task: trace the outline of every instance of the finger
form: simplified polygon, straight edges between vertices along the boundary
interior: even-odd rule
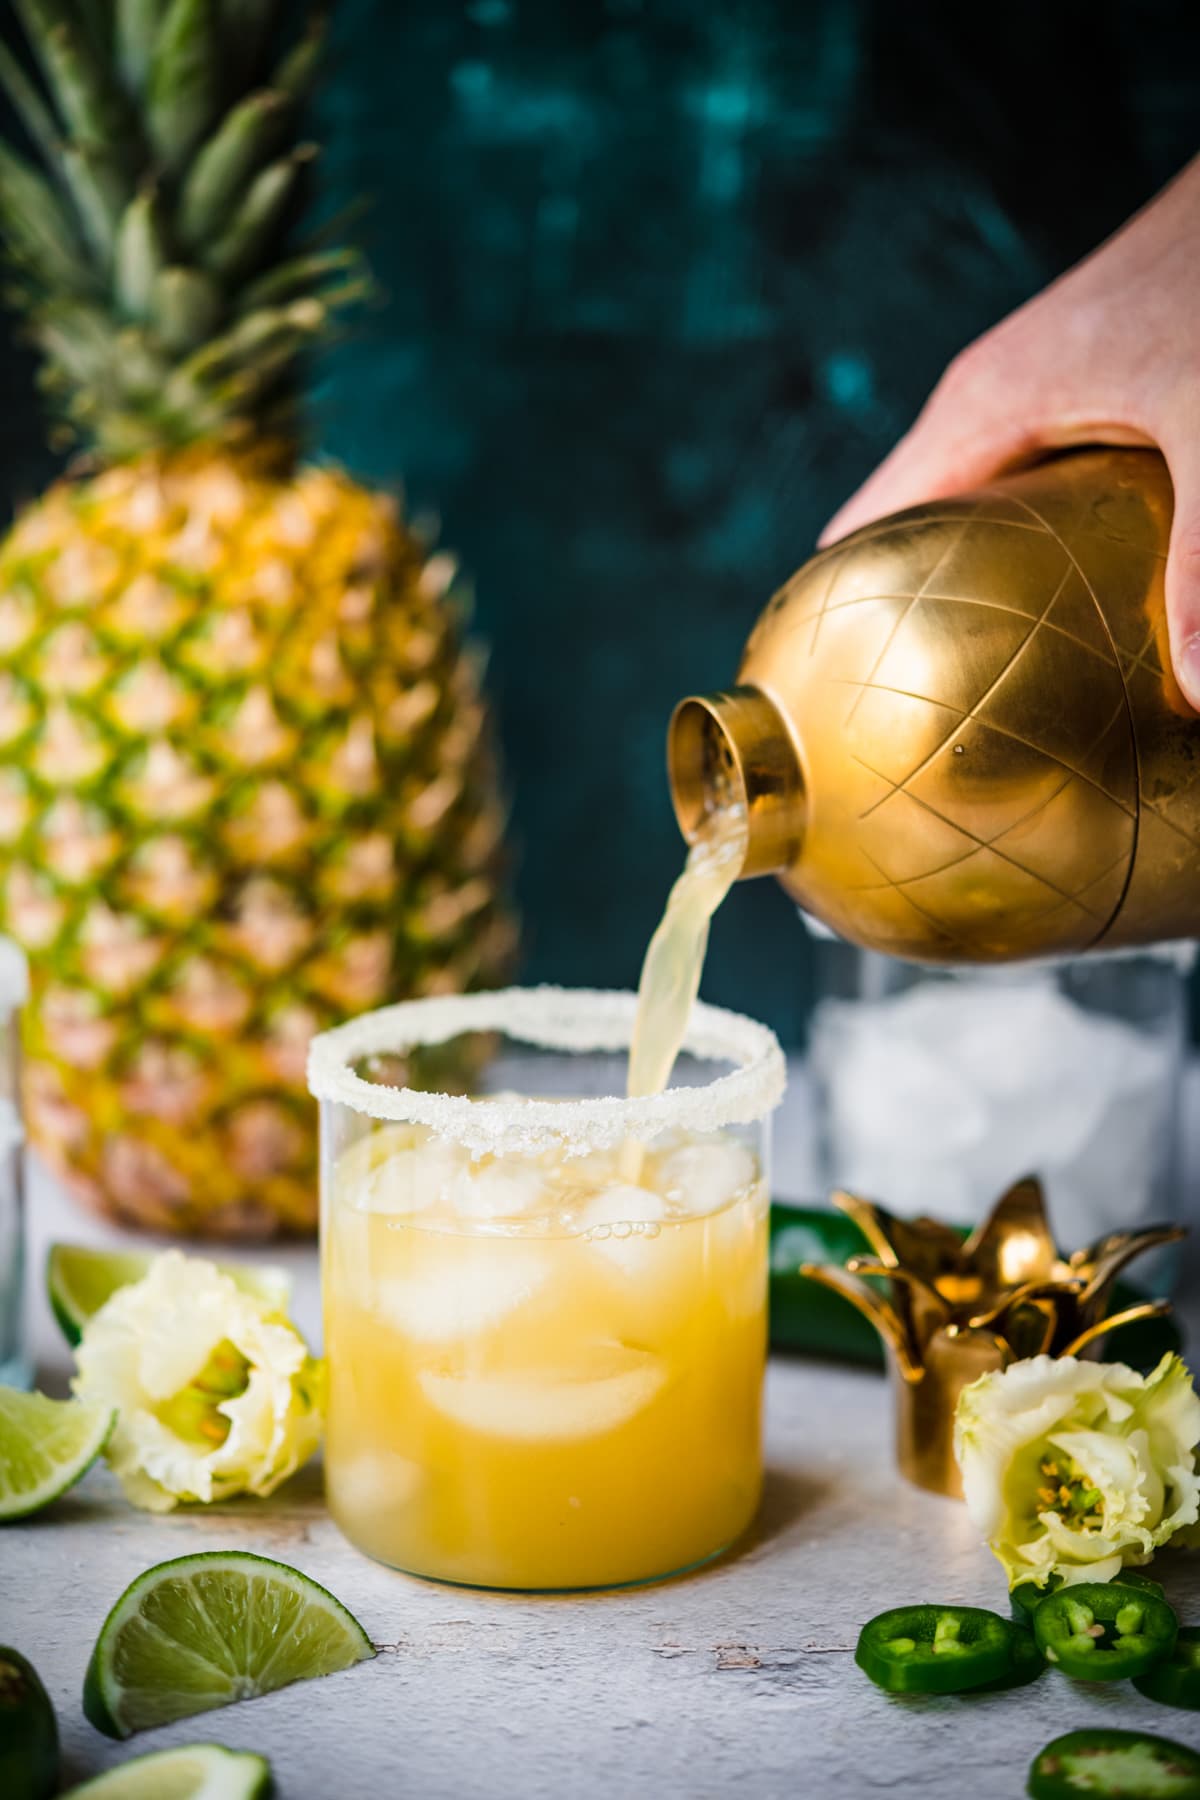
[[[998,363],[987,339],[979,341],[952,362],[909,432],[827,525],[818,540],[821,547],[886,513],[967,490],[1030,455],[1042,442],[1040,415],[1026,385],[1018,385]]]
[[[925,426],[919,421],[826,525],[817,542],[821,548],[887,514],[934,499],[946,498],[984,482],[1012,459],[1009,435],[994,439],[981,430],[965,443],[959,434]]]
[[[1164,448],[1174,487],[1175,505],[1166,572],[1166,606],[1173,667],[1184,696],[1200,711],[1200,435],[1200,395],[1196,395],[1188,409],[1191,416],[1184,419],[1169,438],[1164,438]]]
[[[1154,446],[1155,440],[1140,425],[1100,418],[1081,411],[1053,419],[1024,414],[981,422],[965,436],[960,425],[952,437],[941,432],[926,443],[912,443],[922,425],[922,419],[824,529],[817,543],[822,547],[885,515],[917,504],[962,493],[1037,460],[1048,452],[1092,445]]]

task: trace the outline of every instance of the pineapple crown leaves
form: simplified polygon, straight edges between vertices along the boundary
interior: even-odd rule
[[[325,30],[322,14],[275,0],[15,0],[35,70],[0,40],[0,81],[35,156],[0,141],[0,227],[11,273],[9,295],[43,356],[43,379],[66,442],[82,440],[108,459],[179,447],[198,438],[294,440],[298,358],[332,333],[339,310],[368,293],[369,281],[356,251],[293,243],[310,184],[316,147],[299,139],[300,115],[321,61]]]

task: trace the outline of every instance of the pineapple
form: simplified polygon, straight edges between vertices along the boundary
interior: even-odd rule
[[[0,75],[30,143],[21,151],[0,145],[0,216],[16,303],[38,348],[60,438],[80,446],[71,473],[21,513],[0,549],[0,922],[30,953],[35,990],[26,1025],[25,1100],[34,1141],[89,1203],[142,1227],[222,1236],[311,1229],[315,1218],[314,1116],[303,1081],[308,1037],[339,1018],[389,999],[491,983],[505,968],[514,934],[497,885],[503,821],[476,657],[466,639],[451,559],[433,551],[389,497],[363,489],[335,468],[298,462],[297,365],[364,283],[350,253],[294,243],[295,221],[314,151],[298,139],[298,112],[320,57],[320,26],[269,0],[17,0],[32,64],[0,47]]]

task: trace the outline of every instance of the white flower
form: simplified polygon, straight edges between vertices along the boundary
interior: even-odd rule
[[[955,1443],[968,1510],[1008,1574],[1010,1585],[1027,1578],[1042,1584],[1054,1572],[1066,1582],[1110,1580],[1123,1565],[1143,1563],[1180,1528],[1195,1523],[1200,1507],[1194,1450],[1200,1437],[1200,1406],[1189,1372],[1176,1355],[1167,1355],[1146,1378],[1126,1366],[1042,1355],[981,1377],[963,1391],[956,1410]]]
[[[267,1301],[243,1291],[212,1263],[169,1250],[156,1258],[142,1280],[119,1288],[88,1322],[76,1354],[75,1395],[117,1407],[119,1417],[105,1454],[131,1503],[153,1511],[168,1511],[183,1499],[206,1502],[243,1492],[268,1495],[313,1453],[321,1436],[322,1370],[291,1323]]]

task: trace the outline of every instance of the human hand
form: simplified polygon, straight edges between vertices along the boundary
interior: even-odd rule
[[[1176,497],[1166,576],[1166,603],[1173,664],[1180,687],[1200,710],[1200,157],[1196,158],[1160,195],[1090,256],[963,351],[949,366],[910,431],[824,529],[821,546],[889,512],[968,489],[1055,448],[1075,444],[1158,445],[1168,463]]]

